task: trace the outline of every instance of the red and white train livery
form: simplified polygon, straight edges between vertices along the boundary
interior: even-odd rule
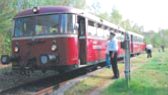
[[[52,7],[34,7],[33,9],[29,9],[18,13],[14,19],[14,28],[12,40],[12,55],[2,55],[1,60],[2,64],[7,64],[12,63],[13,70],[27,69],[31,69],[38,70],[36,69],[45,70],[52,69],[56,70],[60,70],[65,67],[74,67],[83,64],[87,65],[90,64],[94,64],[105,61],[106,45],[107,39],[111,31],[117,34],[117,38],[119,41],[119,48],[118,52],[119,56],[117,57],[123,57],[125,51],[121,47],[121,43],[124,39],[125,30],[113,24],[80,10],[74,8],[62,6],[54,6]],[[143,36],[132,32],[128,32],[130,36],[130,46],[131,54],[133,55],[141,53],[145,49],[145,45],[143,41]]]

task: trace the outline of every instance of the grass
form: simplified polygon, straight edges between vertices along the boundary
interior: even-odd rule
[[[103,91],[101,94],[102,95],[168,95],[168,57],[167,55],[168,51],[164,52],[159,52],[155,51],[152,58],[147,60],[146,60],[145,56],[143,59],[142,55],[140,59],[138,56],[138,60],[136,57],[135,62],[143,63],[141,62],[145,61],[147,63],[145,64],[144,64],[139,68],[131,74],[131,80],[129,83],[129,89],[126,85],[126,83],[125,79],[121,79],[117,80]]]

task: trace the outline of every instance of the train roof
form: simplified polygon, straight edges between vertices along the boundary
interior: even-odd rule
[[[71,7],[63,6],[46,6],[44,7],[37,7],[38,9],[38,13],[34,13],[33,10],[33,8],[27,9],[23,11],[22,11],[15,16],[15,18],[20,17],[22,17],[34,15],[48,14],[59,13],[77,13],[82,12],[77,9]]]
[[[128,34],[139,37],[143,39],[145,37],[141,35],[134,32],[128,31]]]
[[[47,14],[62,13],[72,13],[80,15],[85,17],[89,19],[98,23],[100,23],[111,28],[116,29],[118,30],[118,28],[120,32],[125,32],[125,31],[122,27],[122,29],[118,26],[114,24],[100,18],[85,11],[71,7],[65,6],[47,6],[43,7],[39,7],[38,13],[35,14],[33,11],[33,7],[32,9],[28,9],[21,12],[16,15],[15,18],[28,16],[37,15]]]

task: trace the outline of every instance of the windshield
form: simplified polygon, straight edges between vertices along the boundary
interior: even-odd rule
[[[15,19],[15,20],[14,37],[37,36],[45,35],[58,34],[70,33],[74,33],[74,28],[73,26],[75,22],[74,22],[75,20],[73,19],[75,19],[73,15],[71,14],[56,14],[54,15],[47,15],[33,16],[18,18]]]

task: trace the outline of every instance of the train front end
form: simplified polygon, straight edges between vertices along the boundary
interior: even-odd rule
[[[52,8],[46,7],[48,8],[42,8],[39,10],[28,10],[21,13],[14,18],[14,30],[12,40],[12,53],[9,57],[9,55],[2,55],[1,59],[1,63],[6,64],[12,63],[12,68],[15,70],[26,69],[30,69],[39,70],[37,69],[46,70],[52,70],[50,69],[58,70],[64,67],[68,67],[77,65],[78,61],[78,49],[77,34],[75,28],[75,15],[70,13],[62,12],[60,11],[69,11],[65,8],[56,8],[50,7]]]

